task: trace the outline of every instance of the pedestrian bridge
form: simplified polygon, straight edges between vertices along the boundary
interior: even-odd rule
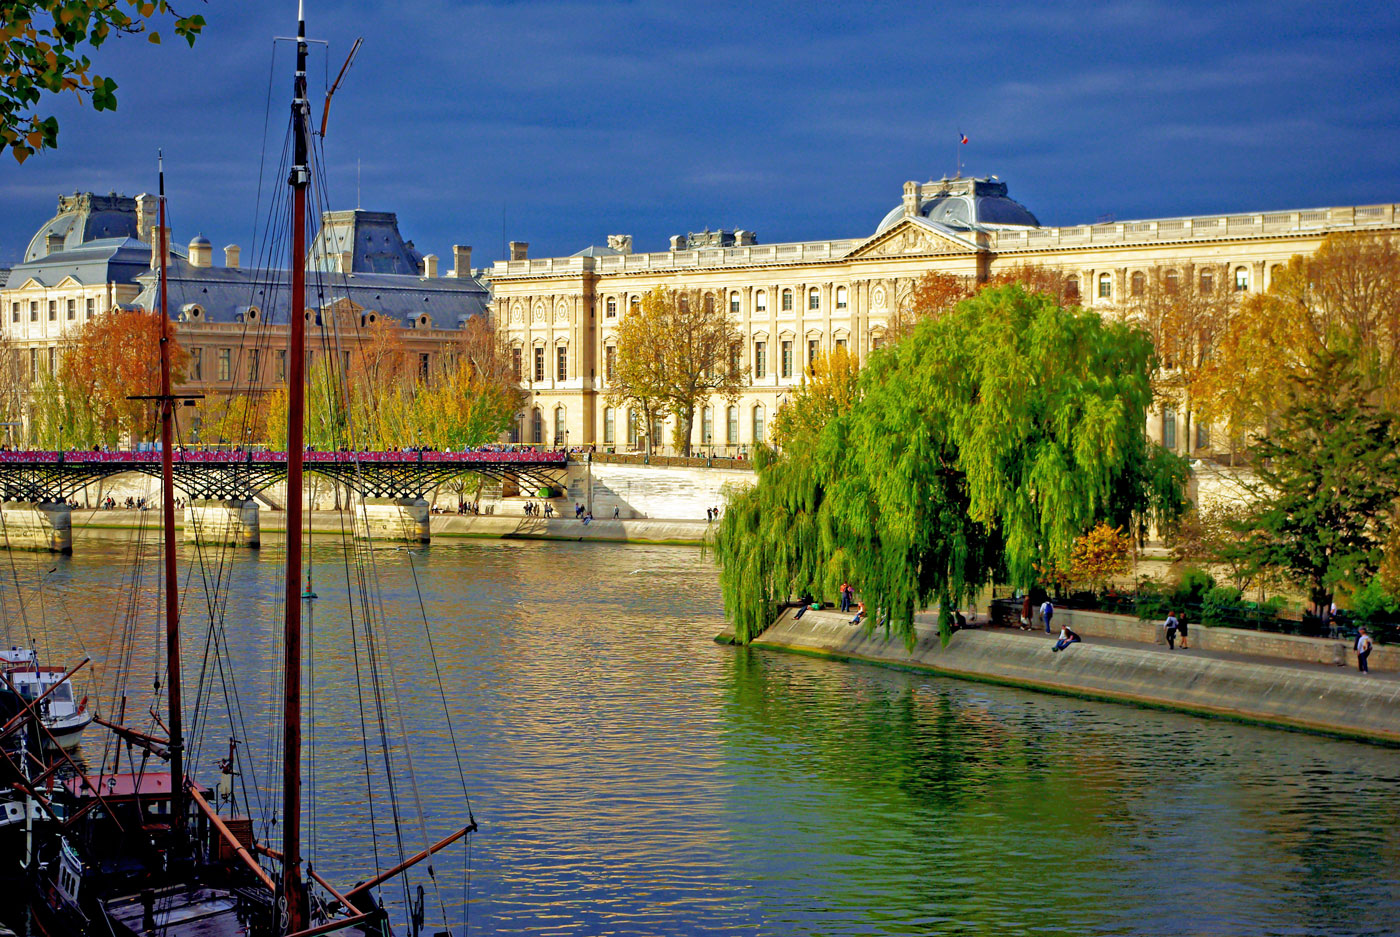
[[[562,487],[567,471],[567,452],[489,448],[459,452],[423,451],[307,451],[304,456],[305,472],[323,476],[360,496],[366,536],[427,541],[427,495],[450,480],[471,475],[492,477],[519,490]],[[161,451],[76,451],[0,450],[0,497],[5,545],[71,552],[71,519],[67,501],[104,478],[130,473],[161,476]],[[286,478],[288,453],[268,450],[226,451],[173,451],[173,486],[189,498],[185,513],[185,538],[205,542],[232,542],[255,547],[259,541],[257,496]]]

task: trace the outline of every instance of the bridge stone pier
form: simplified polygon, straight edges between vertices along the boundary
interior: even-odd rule
[[[241,546],[255,549],[260,546],[260,509],[256,501],[239,499],[191,499],[185,510],[184,535],[185,542]]]
[[[362,502],[361,509],[356,512],[355,532],[357,537],[364,539],[427,543],[431,541],[429,507],[428,501],[420,498],[365,497]]]
[[[3,523],[4,538],[9,548],[72,554],[72,538],[71,509],[67,503],[56,502],[5,501],[0,504],[0,519]]]

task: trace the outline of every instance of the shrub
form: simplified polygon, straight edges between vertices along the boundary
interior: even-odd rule
[[[1239,589],[1229,586],[1214,586],[1204,594],[1201,607],[1201,620],[1203,624],[1214,626],[1230,626],[1238,624],[1245,615],[1246,611],[1241,602],[1242,595]]]

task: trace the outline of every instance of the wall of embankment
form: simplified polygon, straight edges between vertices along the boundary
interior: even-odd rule
[[[882,630],[850,625],[848,615],[809,610],[799,621],[788,610],[754,642],[756,646],[1086,697],[1170,709],[1400,745],[1400,680],[1367,677],[1345,670],[1330,671],[1283,665],[1165,653],[1151,646],[1137,648],[1080,643],[1056,654],[1043,636],[996,630],[966,630],[955,633],[945,648],[934,626],[919,624],[916,645],[909,651],[901,638],[886,639]]]
[[[652,519],[598,520],[585,524],[571,517],[549,519],[512,514],[490,515],[444,515],[430,515],[429,522],[432,538],[526,539],[700,545],[714,527],[703,520],[656,520]],[[162,525],[158,511],[74,509],[71,516],[72,530],[80,536],[110,531],[128,531],[142,527],[157,532]],[[349,515],[330,511],[316,511],[309,514],[312,530],[318,533],[338,534],[351,525]],[[259,515],[262,533],[279,533],[285,530],[285,512],[262,510]],[[184,529],[183,512],[177,512],[177,529]]]
[[[1188,632],[1190,645],[1197,650],[1221,652],[1309,663],[1349,666],[1354,664],[1352,639],[1329,639],[1190,623]],[[1144,621],[1131,616],[1091,611],[1056,608],[1052,621],[1055,627],[1066,624],[1087,639],[1103,638],[1149,644],[1167,645],[1162,621]],[[1370,669],[1382,672],[1400,672],[1400,645],[1376,645],[1369,659]],[[1040,617],[1038,611],[1034,617],[1039,627]]]

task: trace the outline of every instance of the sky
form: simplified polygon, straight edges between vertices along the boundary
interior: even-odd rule
[[[904,2],[502,2],[306,0],[309,36],[329,43],[311,47],[312,122],[319,123],[323,93],[358,35],[365,43],[334,99],[324,146],[329,206],[397,212],[403,235],[450,267],[451,244],[472,244],[474,267],[504,256],[506,239],[530,242],[530,256],[565,256],[616,233],[633,234],[635,250],[665,250],[670,235],[721,227],[754,230],[760,243],[866,236],[899,200],[902,182],[954,173],[999,176],[1044,225],[1400,201],[1400,4],[1269,2],[1062,2],[927,4]],[[247,258],[285,138],[293,61],[291,44],[273,38],[294,35],[296,0],[174,0],[177,11],[205,15],[207,30],[192,49],[168,35],[161,45],[121,36],[94,53],[94,71],[117,79],[118,111],[98,113],[65,100],[51,103],[61,125],[58,149],[19,164],[0,153],[0,264],[14,263],[64,191],[154,191],[156,149],[164,149],[173,236],[180,244],[201,233],[216,244],[240,243]]]

